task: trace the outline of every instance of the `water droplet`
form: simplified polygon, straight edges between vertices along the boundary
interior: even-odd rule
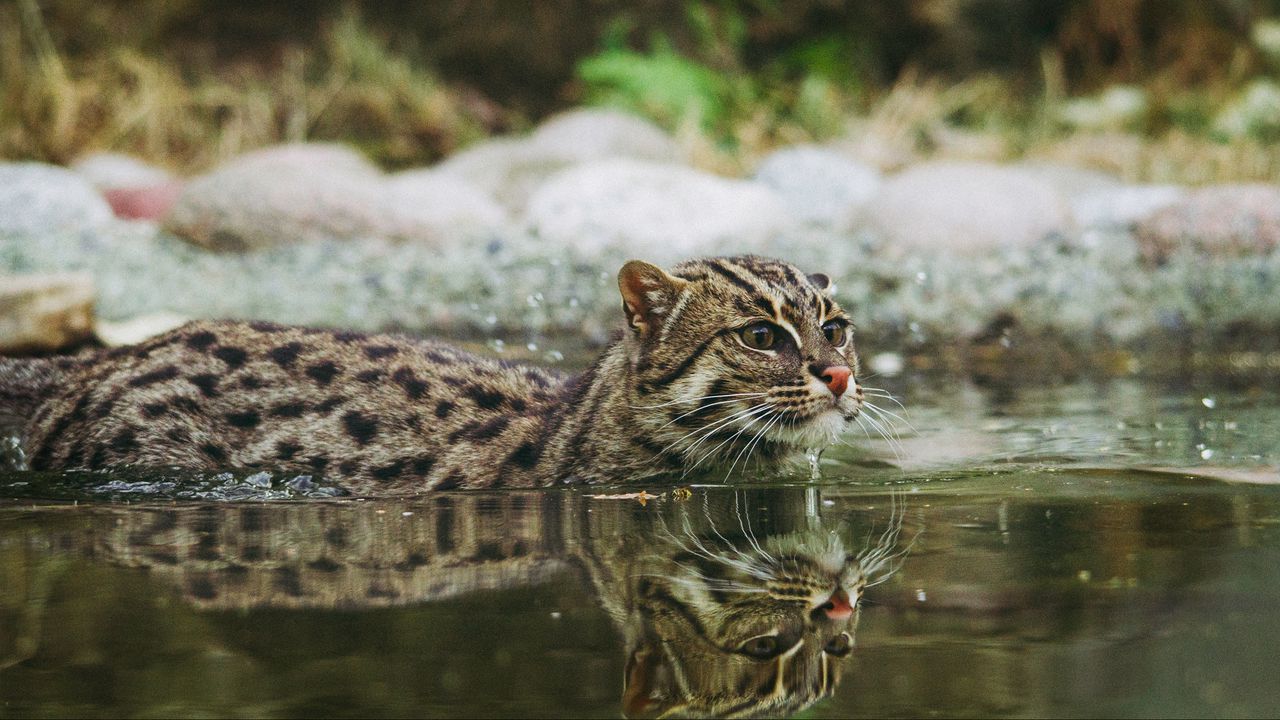
[[[821,448],[811,448],[805,450],[805,455],[808,461],[810,470],[810,480],[817,480],[821,478],[820,461],[822,450]]]

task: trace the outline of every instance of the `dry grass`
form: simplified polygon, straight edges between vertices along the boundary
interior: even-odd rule
[[[252,61],[202,65],[124,43],[69,57],[59,51],[34,0],[0,4],[0,157],[66,163],[94,149],[125,152],[182,172],[195,172],[247,150],[278,142],[324,139],[352,143],[388,168],[426,164],[493,132],[527,125],[526,119],[475,94],[446,85],[429,69],[394,51],[351,11],[328,23],[314,46],[293,45]],[[725,119],[713,134],[697,118],[661,117],[698,166],[732,176],[750,171],[764,155],[779,146],[805,142],[833,142],[886,171],[931,158],[1008,161],[1032,157],[1105,170],[1134,181],[1198,184],[1227,181],[1280,181],[1280,145],[1246,137],[1223,141],[1208,134],[1155,121],[1122,130],[1073,133],[1054,120],[1056,108],[1066,100],[1062,57],[1047,51],[1040,86],[1031,95],[1015,92],[1007,80],[986,75],[948,84],[907,71],[892,87],[858,95],[815,77],[792,83],[760,81],[740,69],[724,73],[733,90],[719,111]],[[1156,110],[1174,106],[1190,93],[1157,81],[1150,88]],[[1211,112],[1231,88],[1197,89],[1204,112]]]
[[[0,7],[0,156],[65,163],[90,150],[121,150],[181,170],[200,169],[245,150],[276,142],[311,140],[340,140],[354,143],[386,166],[414,164],[440,157],[510,121],[499,108],[446,87],[431,73],[394,54],[353,15],[348,13],[329,25],[318,48],[287,47],[276,62],[188,69],[127,46],[75,61],[62,57],[50,39],[34,0],[21,0],[15,5]]]

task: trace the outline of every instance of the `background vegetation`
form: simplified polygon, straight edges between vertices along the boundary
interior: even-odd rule
[[[352,141],[388,168],[426,164],[489,134],[523,129],[549,113],[586,102],[633,108],[673,130],[707,166],[737,171],[777,144],[861,137],[864,151],[886,168],[933,155],[1004,159],[1032,154],[1100,166],[1133,178],[1195,182],[1225,178],[1280,179],[1280,157],[1271,146],[1280,133],[1280,2],[1257,0],[751,0],[735,2],[708,0],[543,0],[528,3],[499,0],[252,2],[248,0],[8,0],[0,4],[0,157],[64,162],[94,148],[128,152],[181,171],[194,171],[243,150],[275,142],[307,139]]]

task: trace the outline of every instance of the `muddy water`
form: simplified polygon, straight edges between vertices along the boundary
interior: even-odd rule
[[[0,695],[2,716],[618,716],[625,707],[650,711],[740,708],[811,716],[1275,715],[1280,709],[1273,664],[1280,641],[1280,398],[1270,389],[1146,385],[1128,380],[1012,389],[940,380],[883,385],[908,407],[886,443],[873,428],[823,455],[817,482],[803,463],[781,473],[687,478],[677,486],[596,488],[501,494],[454,493],[409,500],[303,497],[285,478],[0,475]],[[881,561],[861,599],[852,652],[842,659],[799,632],[795,651],[782,660],[748,658],[734,643],[767,627],[829,629],[810,606],[778,609],[752,627],[728,627],[713,611],[753,594],[720,578],[784,552],[829,564],[833,547],[852,564]],[[683,624],[656,606],[649,576],[664,578],[689,611]]]

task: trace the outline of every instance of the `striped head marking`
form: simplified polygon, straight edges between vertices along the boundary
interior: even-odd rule
[[[832,297],[830,279],[821,274],[806,274],[788,263],[755,256],[696,259],[674,266],[670,272],[641,261],[627,262],[618,276],[623,308],[631,333],[626,341],[633,371],[632,399],[638,421],[667,453],[681,457],[686,468],[730,462],[730,467],[753,457],[773,457],[797,449],[829,445],[859,415],[863,393],[857,382],[858,365],[849,318]]]

